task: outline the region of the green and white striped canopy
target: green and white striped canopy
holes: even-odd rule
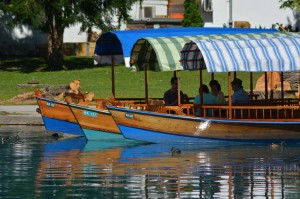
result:
[[[252,39],[278,37],[295,36],[299,36],[299,33],[264,33],[256,34],[251,33],[247,34],[225,34],[190,36],[167,37],[163,37],[153,38],[149,37],[140,39],[135,43],[132,49],[130,59],[131,66],[133,66],[138,70],[143,70],[147,65],[149,70],[156,71],[166,71],[183,70],[180,60],[182,60],[181,53],[185,44],[191,41],[201,40],[226,39]]]

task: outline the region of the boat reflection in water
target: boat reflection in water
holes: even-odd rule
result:
[[[58,196],[68,195],[80,197],[85,196],[103,198],[128,198],[132,197],[145,198],[246,198],[254,197],[271,198],[300,198],[299,185],[300,170],[300,147],[295,145],[282,146],[226,146],[204,147],[192,145],[186,145],[174,146],[158,144],[149,144],[139,145],[131,143],[127,144],[114,142],[89,141],[81,148],[66,150],[61,150],[53,155],[43,159],[35,182],[39,182],[36,187],[38,196]],[[177,151],[171,151],[171,147],[176,147]]]

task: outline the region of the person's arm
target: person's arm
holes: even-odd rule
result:
[[[194,104],[200,104],[200,95],[197,95],[194,100]],[[200,110],[201,109],[197,108],[196,107],[195,112],[196,110],[195,115],[198,116],[200,115]]]
[[[197,95],[194,100],[194,104],[200,104],[200,95]]]
[[[167,94],[167,90],[164,94],[164,100],[166,106],[169,102],[168,95]]]
[[[223,92],[219,92],[218,99],[219,100],[218,103],[223,104],[225,103],[225,97]]]
[[[188,95],[183,93],[184,92],[180,91],[181,99],[181,103],[184,103],[182,104],[187,103],[189,102],[189,100]]]
[[[179,104],[177,102],[179,101],[176,99],[175,101],[171,101],[172,99],[170,95],[170,92],[168,91],[166,91],[164,95],[165,106],[173,106]]]
[[[168,103],[165,102],[165,105],[168,106],[174,106],[178,105],[178,99],[176,99],[176,100],[172,102],[168,101]]]
[[[236,93],[232,95],[232,104],[234,104],[238,103],[237,94]]]

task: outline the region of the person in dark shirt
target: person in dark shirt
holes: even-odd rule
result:
[[[167,106],[177,106],[178,104],[178,81],[177,77],[172,77],[171,80],[171,89],[167,90],[164,94],[164,99],[166,107]],[[181,100],[183,103],[185,99],[188,99],[187,95],[180,91]]]
[[[237,78],[235,78],[231,83],[232,88],[234,92],[234,94],[232,96],[232,104],[242,104],[249,103],[249,98],[247,93],[243,88],[242,84],[242,80]],[[247,115],[248,114],[248,110],[235,110],[235,118],[241,118],[243,112],[243,115]]]
[[[238,104],[249,103],[249,98],[247,93],[243,88],[242,84],[242,80],[237,78],[235,78],[231,83],[233,91],[234,91],[234,94],[232,96],[232,103],[234,104]]]

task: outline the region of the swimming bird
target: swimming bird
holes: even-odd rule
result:
[[[51,137],[58,138],[59,136],[59,134],[57,133],[53,133],[51,136]]]
[[[2,143],[6,143],[10,141],[10,140],[9,136],[4,137],[2,139]]]
[[[173,147],[172,146],[171,151],[172,155],[176,154],[180,154],[181,152],[181,150],[177,148]]]
[[[15,143],[19,142],[20,138],[18,134],[17,135],[13,137],[13,140]]]
[[[273,148],[282,148],[287,144],[283,141],[279,143],[272,143],[271,146]]]

